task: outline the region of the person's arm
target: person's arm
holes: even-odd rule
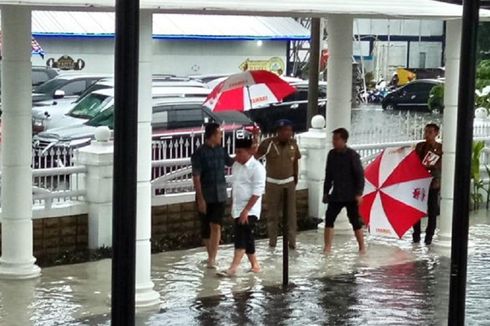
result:
[[[267,139],[263,141],[262,142],[258,147],[256,152],[254,156],[255,156],[256,159],[260,159],[267,154],[267,150],[270,143],[270,139]]]
[[[293,163],[293,170],[294,176],[293,174],[295,184],[297,185],[299,178],[299,165],[298,160],[301,159],[301,154],[299,148],[295,142],[295,157]]]
[[[245,207],[242,211],[240,215],[239,223],[244,224],[248,224],[248,218],[250,210],[252,209],[259,199],[265,192],[265,185],[266,175],[265,170],[262,165],[258,166],[254,172],[252,179],[252,188],[253,186],[252,194]]]
[[[331,170],[331,153],[329,153],[327,157],[325,171],[324,191],[323,192],[323,203],[327,203],[329,198],[329,193],[331,189],[333,180]]]
[[[196,200],[198,208],[198,211],[202,213],[206,213],[206,203],[203,194],[202,190],[201,177],[202,169],[200,157],[199,152],[197,152],[192,155],[191,160],[192,168],[193,182],[196,195]]]
[[[355,183],[355,191],[356,199],[360,205],[362,198],[362,197],[364,190],[365,184],[364,171],[360,157],[358,153],[354,153],[353,162],[353,168],[355,179],[354,177]]]

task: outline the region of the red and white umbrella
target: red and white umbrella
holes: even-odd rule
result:
[[[387,148],[365,170],[366,185],[360,210],[361,215],[368,226],[371,234],[395,237],[401,238],[409,229],[423,217],[427,215],[428,194],[432,178],[430,174],[422,164],[417,154],[410,148]]]
[[[282,101],[287,96],[294,93],[296,89],[277,75],[272,72],[261,70],[249,71],[232,75],[218,84],[208,96],[203,105],[214,111],[223,111],[230,110],[245,111],[265,105]]]

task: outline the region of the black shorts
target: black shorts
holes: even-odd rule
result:
[[[248,224],[240,224],[237,217],[234,222],[235,244],[235,249],[242,249],[246,251],[246,254],[255,254],[255,244],[254,233],[255,225],[258,219],[256,216],[248,216]]]
[[[210,226],[211,223],[215,224],[222,225],[225,213],[226,203],[224,202],[217,203],[207,203],[207,209],[206,214],[199,213],[199,217],[201,221],[201,235],[203,239],[209,239],[211,231]]]
[[[325,228],[334,228],[334,223],[338,215],[344,207],[347,209],[347,214],[350,222],[353,228],[353,230],[357,230],[361,229],[363,225],[359,211],[358,205],[356,201],[350,202],[330,202],[327,209],[325,219]]]

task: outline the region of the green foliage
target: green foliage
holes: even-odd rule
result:
[[[439,85],[432,88],[430,93],[429,96],[428,105],[430,110],[433,111],[442,112],[444,108],[444,85]]]
[[[480,170],[481,163],[480,158],[485,147],[485,142],[481,141],[473,143],[472,159],[471,164],[471,175],[472,187],[471,198],[473,205],[473,209],[478,209],[483,201],[483,196],[482,192],[487,192],[487,204],[488,206],[488,201],[490,189],[486,189],[483,180],[481,179]]]

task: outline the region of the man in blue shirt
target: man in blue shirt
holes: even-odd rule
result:
[[[222,131],[219,124],[211,123],[205,126],[204,144],[198,148],[191,158],[193,179],[196,196],[197,207],[202,225],[201,234],[208,253],[207,268],[216,268],[216,258],[221,236],[221,228],[226,206],[227,190],[225,175],[225,166],[231,167],[234,161],[222,146]]]

